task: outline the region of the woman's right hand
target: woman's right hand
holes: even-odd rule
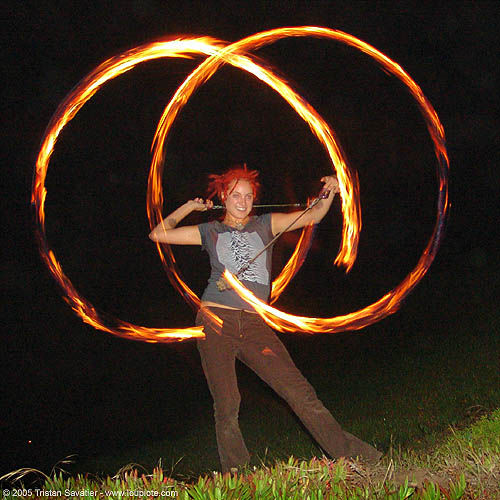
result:
[[[196,198],[192,200],[189,200],[187,203],[193,211],[205,211],[211,209],[213,206],[213,201],[209,199],[205,200],[202,198]]]

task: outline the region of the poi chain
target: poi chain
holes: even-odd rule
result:
[[[338,40],[366,53],[404,83],[418,104],[433,142],[438,165],[438,190],[437,218],[433,232],[416,266],[400,284],[372,305],[347,315],[331,318],[317,318],[299,317],[287,314],[258,300],[227,271],[224,276],[231,285],[273,328],[283,331],[330,332],[358,329],[375,322],[397,310],[401,302],[423,277],[432,263],[442,238],[448,207],[448,173],[449,167],[443,128],[435,111],[418,86],[401,67],[373,47],[350,35],[339,31],[314,27],[297,27],[276,29],[254,35],[230,45],[207,37],[155,42],[141,46],[107,60],[80,82],[58,107],[47,128],[36,163],[32,199],[36,209],[37,231],[41,256],[65,294],[65,299],[82,319],[97,329],[128,338],[153,342],[166,342],[204,336],[200,327],[180,329],[172,328],[152,328],[136,325],[114,318],[106,321],[86,299],[79,294],[62,269],[46,240],[44,214],[46,191],[44,184],[50,158],[59,134],[65,126],[104,83],[129,70],[139,63],[162,57],[191,57],[194,53],[210,56],[188,76],[168,104],[157,128],[148,188],[148,216],[152,227],[162,219],[161,210],[163,200],[161,177],[164,161],[163,145],[175,117],[195,89],[207,80],[225,62],[252,73],[279,93],[308,124],[327,151],[339,181],[344,221],[342,245],[335,262],[349,270],[355,260],[361,220],[359,205],[359,193],[355,175],[350,171],[332,132],[327,125],[308,103],[271,72],[256,64],[246,52],[285,37],[296,36],[313,36]],[[273,285],[273,301],[281,293],[303,260],[311,233],[310,228],[305,229],[291,258]],[[170,279],[192,305],[199,308],[199,299],[181,279],[169,247],[164,255],[159,244],[159,252]],[[212,320],[219,324],[220,320],[214,316]]]

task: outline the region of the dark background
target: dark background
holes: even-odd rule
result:
[[[451,167],[450,178],[451,213],[445,240],[427,276],[398,314],[399,322],[416,323],[421,316],[442,320],[442,335],[449,335],[438,298],[449,310],[469,317],[486,304],[497,309],[498,293],[498,50],[497,2],[322,2],[202,3],[143,0],[115,2],[63,1],[12,2],[3,21],[4,77],[2,106],[4,159],[4,237],[2,265],[3,318],[0,431],[2,436],[2,473],[22,466],[47,467],[70,453],[97,453],[117,446],[188,432],[198,415],[211,413],[211,404],[194,343],[155,345],[123,340],[96,331],[81,322],[60,297],[61,293],[38,257],[30,201],[32,172],[43,132],[57,106],[74,85],[102,61],[125,50],[160,38],[194,34],[233,41],[256,32],[280,26],[318,25],[343,30],[365,40],[400,64],[416,81],[435,108],[446,130]],[[341,220],[338,200],[320,227],[308,261],[279,304],[293,313],[320,316],[343,314],[368,305],[401,281],[416,263],[434,226],[437,189],[432,145],[417,107],[401,84],[357,51],[332,41],[291,38],[257,52],[274,67],[330,122],[360,178],[363,225],[358,261],[348,276],[330,266],[340,241]],[[161,60],[145,64],[107,84],[65,129],[56,146],[47,177],[47,238],[75,287],[100,310],[138,324],[169,327],[193,325],[193,313],[170,286],[148,235],[145,200],[152,137],[158,120],[172,93],[200,60]],[[320,189],[319,178],[329,172],[327,157],[306,126],[276,94],[255,79],[232,68],[222,68],[190,101],[175,124],[167,146],[167,165],[164,180],[167,213],[187,199],[204,193],[207,173],[221,171],[237,160],[261,171],[264,202],[303,200]],[[387,343],[407,348],[396,330],[382,338],[374,326],[356,334],[346,334],[327,340],[341,347],[354,335],[359,339],[355,347],[382,356]],[[175,252],[187,282],[200,294],[209,271],[205,257],[198,248],[182,248]],[[308,349],[301,347],[301,334],[284,339],[296,348],[299,366],[307,364]],[[294,247],[293,235],[279,244],[275,259],[278,266]],[[429,304],[424,291],[439,290]],[[205,220],[200,214],[187,223]]]

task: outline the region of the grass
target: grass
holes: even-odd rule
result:
[[[89,475],[67,476],[60,471],[48,476],[40,473],[38,484],[24,484],[31,470],[20,470],[2,478],[4,482],[3,498],[10,500],[17,496],[29,498],[52,496],[64,498],[78,497],[91,498],[113,498],[124,496],[155,498],[166,497],[200,500],[209,499],[319,499],[420,499],[424,500],[445,499],[449,500],[500,498],[500,409],[461,430],[451,429],[442,443],[430,454],[391,451],[379,464],[369,466],[357,461],[341,459],[337,461],[313,458],[307,461],[291,457],[287,460],[257,467],[247,467],[231,474],[207,473],[190,482],[174,479],[158,466],[149,474],[132,465],[122,469],[113,477],[93,477]],[[15,494],[5,494],[7,481],[11,481],[10,491]]]
[[[495,489],[496,493],[500,495],[500,409],[493,412],[490,418],[484,417],[468,428],[458,431],[452,430],[452,434],[445,443],[439,446],[431,457],[431,466],[439,466],[444,474],[448,474],[452,471],[461,470],[469,478],[469,482],[482,490]]]

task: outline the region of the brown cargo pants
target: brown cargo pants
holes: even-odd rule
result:
[[[256,314],[241,310],[210,307],[209,309],[223,320],[222,331],[218,332],[211,327],[209,321],[204,321],[202,309],[197,316],[196,325],[204,325],[205,338],[197,341],[203,368],[214,403],[214,410],[217,442],[222,472],[227,472],[232,468],[248,463],[250,458],[239,427],[238,417],[241,398],[238,388],[235,367],[236,357],[251,369],[288,403],[324,451],[333,458],[344,456],[361,456],[369,460],[377,460],[381,455],[376,449],[352,435],[343,431],[338,423],[317,397],[314,389],[296,367],[284,346],[269,326]]]

